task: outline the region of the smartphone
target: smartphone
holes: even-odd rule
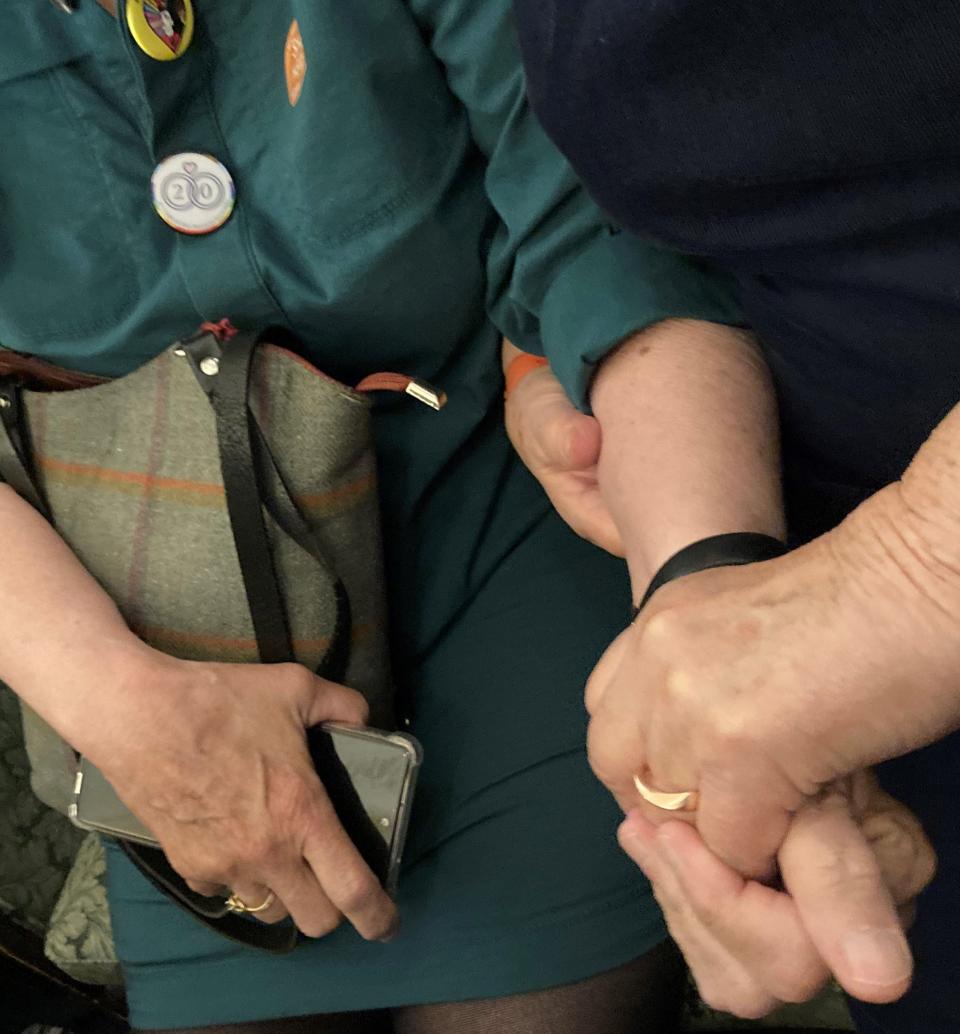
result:
[[[418,770],[422,761],[422,747],[413,736],[331,723],[327,723],[308,731],[308,744],[320,778],[344,828],[375,875],[391,896],[395,894]],[[79,761],[69,817],[78,827],[152,847],[160,847],[153,835],[126,807],[100,771],[84,757]]]

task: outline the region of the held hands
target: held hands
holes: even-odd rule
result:
[[[909,986],[911,961],[894,906],[907,906],[933,876],[934,856],[914,818],[861,773],[852,780],[835,780],[874,761],[904,752],[949,731],[950,699],[934,665],[924,667],[920,659],[936,657],[935,644],[948,635],[944,613],[910,597],[889,570],[871,586],[866,531],[855,522],[878,516],[870,507],[844,528],[778,560],[690,575],[659,590],[638,620],[609,649],[588,684],[591,764],[631,817],[620,832],[624,848],[645,869],[707,1001],[746,1016],[762,1015],[781,1001],[805,1001],[831,973],[856,997],[879,1003],[897,999]],[[647,784],[668,792],[697,788],[696,832],[642,801],[632,778],[638,771]],[[762,885],[775,874],[777,861],[785,891]],[[914,704],[908,714],[901,704],[907,693]]]
[[[275,901],[256,918],[273,923],[290,914],[302,933],[317,938],[334,930],[345,916],[365,939],[390,939],[397,927],[396,908],[343,830],[315,772],[306,746],[305,729],[325,720],[362,724],[368,713],[360,694],[313,676],[307,669],[291,664],[269,666],[188,662],[147,651],[107,722],[79,746],[99,766],[125,802],[160,841],[173,867],[200,893],[214,895],[227,888],[252,907],[275,895]]]
[[[659,790],[699,790],[697,828],[709,848],[734,869],[753,878],[766,878],[796,811],[832,781],[945,735],[955,721],[954,662],[942,652],[955,641],[950,614],[921,597],[912,580],[873,558],[869,525],[888,501],[876,495],[840,527],[780,559],[692,574],[660,589],[637,620],[609,647],[588,684],[587,702],[592,718],[588,741],[594,770],[626,810],[644,805],[633,784],[634,773]],[[653,822],[664,817],[653,809],[645,812]]]
[[[774,562],[695,574],[660,591],[638,621],[611,645],[588,685],[591,762],[630,817],[621,830],[622,846],[646,870],[707,1000],[743,1015],[759,1015],[783,1001],[810,997],[832,970],[851,993],[876,1002],[897,998],[909,983],[909,955],[895,925],[894,903],[903,911],[931,877],[934,857],[915,819],[865,775],[841,777],[946,733],[955,705],[942,693],[928,695],[929,708],[907,729],[901,701],[924,677],[901,647],[906,635],[928,657],[931,643],[950,634],[943,608],[911,600],[909,561],[883,569],[891,551],[877,532],[893,520],[883,492],[839,531]],[[596,485],[600,427],[572,407],[547,369],[527,375],[507,402],[508,427],[515,447],[573,529],[619,554],[623,548]],[[698,832],[672,820],[672,816],[642,802],[633,783],[636,772],[661,790],[699,789]],[[778,861],[785,881],[783,892],[739,876],[772,877]],[[842,935],[876,931],[857,946]],[[567,444],[579,432],[579,452]]]
[[[631,812],[619,831],[620,844],[650,879],[669,926],[695,976],[702,998],[712,1007],[748,1018],[759,1018],[783,1003],[807,1001],[834,975],[847,992],[866,1001],[881,1003],[898,999],[909,987],[913,963],[900,925],[910,920],[913,900],[932,878],[935,862],[933,852],[913,814],[880,790],[873,776],[866,772],[836,783],[799,809],[778,855],[783,890],[745,879],[711,853],[691,826],[671,820],[657,828],[638,810]]]

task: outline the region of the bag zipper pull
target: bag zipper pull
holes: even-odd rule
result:
[[[447,403],[447,394],[422,380],[402,374],[383,372],[367,375],[353,389],[359,393],[378,391],[387,391],[405,393],[436,411],[442,409]]]

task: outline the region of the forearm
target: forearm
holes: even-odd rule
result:
[[[898,536],[902,538],[904,547],[910,550],[930,573],[929,586],[939,585],[944,594],[944,604],[953,611],[956,606],[955,599],[960,591],[960,405],[957,405],[941,422],[918,452],[900,481],[892,487],[891,495],[895,494],[898,507]]]
[[[0,613],[0,679],[8,684],[37,712],[77,747],[97,708],[89,694],[101,685],[122,688],[136,664],[151,652],[128,629],[113,602],[77,560],[49,524],[7,487],[0,483],[0,540],[3,544],[3,563],[0,567],[0,598],[6,602]]]
[[[635,593],[639,597],[655,570],[676,551],[698,539],[727,532],[752,531],[783,537],[784,522],[780,483],[778,422],[774,392],[765,363],[750,335],[726,327],[697,321],[675,320],[660,322],[627,342],[602,364],[593,385],[591,402],[602,427],[603,443],[599,471],[601,491],[622,536]]]
[[[883,488],[860,505],[828,536],[835,563],[843,573],[843,592],[838,598],[838,611],[845,611],[844,621],[860,620],[859,642],[865,645],[864,660],[872,658],[873,666],[863,680],[872,710],[886,724],[872,736],[863,737],[866,744],[877,743],[877,757],[891,756],[934,740],[960,726],[960,463],[960,409],[958,405],[947,415],[917,453],[901,479]],[[886,699],[877,698],[870,685],[881,686]]]

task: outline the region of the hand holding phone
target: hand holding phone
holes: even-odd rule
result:
[[[422,749],[414,737],[401,733],[391,733],[334,723],[325,723],[308,731],[308,744],[320,779],[347,834],[388,893],[395,895],[417,774],[422,758]],[[159,842],[122,801],[101,772],[88,759],[80,759],[70,817],[77,826],[145,846],[159,848]]]

